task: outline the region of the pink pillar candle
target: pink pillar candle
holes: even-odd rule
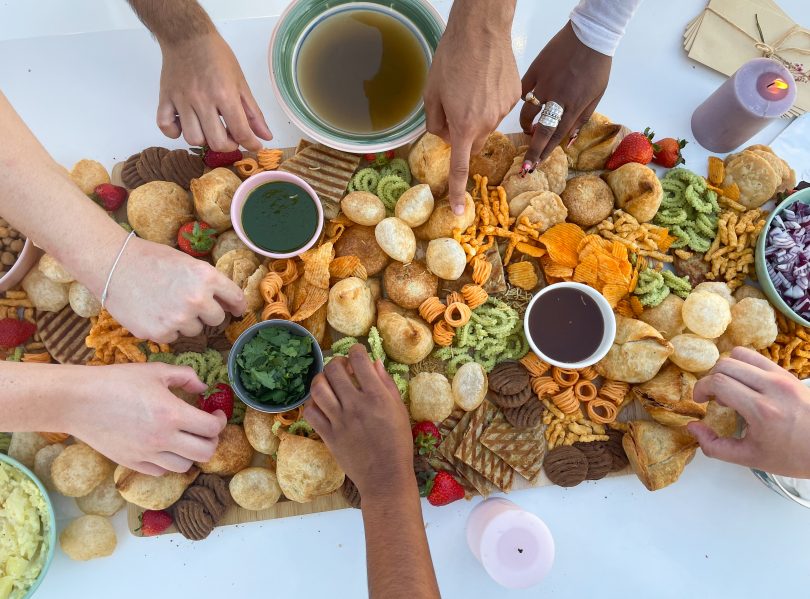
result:
[[[540,518],[522,509],[511,501],[501,498],[491,498],[480,503],[471,511],[467,524],[467,541],[472,552],[491,577],[502,586],[513,589],[530,587],[542,581],[552,568],[555,553],[554,542],[548,527]]]
[[[773,120],[788,112],[795,102],[796,84],[791,74],[784,66],[772,59],[758,58],[746,63],[695,110],[691,122],[692,134],[699,144],[712,152],[725,153],[738,148]]]

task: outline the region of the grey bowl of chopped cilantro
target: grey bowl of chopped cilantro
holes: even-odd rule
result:
[[[231,350],[228,360],[228,371],[233,390],[241,400],[256,410],[272,413],[281,413],[300,406],[309,398],[310,386],[314,377],[323,370],[323,355],[315,338],[301,325],[285,320],[268,320],[253,325],[241,334]]]

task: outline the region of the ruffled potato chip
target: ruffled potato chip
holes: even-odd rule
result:
[[[579,259],[577,249],[580,243],[585,237],[584,231],[578,226],[572,223],[560,223],[553,226],[540,236],[539,240],[546,248],[548,254],[554,262],[573,269],[577,266]]]
[[[319,345],[323,345],[326,338],[327,326],[327,304],[326,303],[316,310],[312,315],[302,320],[300,324],[310,332],[315,338]]]
[[[329,291],[328,287],[324,289],[319,287],[306,286],[298,292],[304,297],[303,301],[289,319],[294,322],[299,322],[308,318],[314,314],[319,309],[326,304],[329,297]]]
[[[628,290],[626,286],[622,285],[607,284],[602,288],[601,292],[612,308],[616,307],[619,301],[628,294]]]
[[[597,285],[598,277],[598,260],[596,255],[592,254],[585,257],[577,266],[574,271],[574,281],[582,283],[594,287]]]
[[[311,286],[328,291],[330,278],[329,266],[334,258],[334,251],[332,242],[326,242],[320,246],[303,253],[300,257],[304,265],[304,280]]]
[[[351,276],[356,276],[354,273],[359,266],[362,266],[360,259],[356,256],[352,255],[337,257],[330,263],[329,267],[330,277],[337,279],[342,279]]]

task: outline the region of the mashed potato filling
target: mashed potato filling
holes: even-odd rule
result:
[[[42,571],[48,551],[47,540],[49,529],[48,509],[45,500],[36,484],[26,475],[8,464],[0,463],[0,599],[21,599]]]

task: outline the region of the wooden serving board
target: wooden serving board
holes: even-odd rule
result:
[[[224,526],[284,518],[350,508],[339,490],[334,493],[320,497],[309,503],[297,503],[283,498],[271,508],[261,511],[250,511],[232,505],[217,525]],[[533,483],[515,474],[512,492],[553,485],[543,471]],[[130,532],[137,537],[141,534],[136,530],[140,528],[139,518],[144,509],[128,503],[128,521]],[[636,401],[623,411],[621,420],[649,419],[644,410]],[[508,135],[517,148],[528,143],[528,138],[522,132]],[[112,169],[112,182],[118,185],[122,185],[120,174],[124,163],[119,163]],[[606,475],[609,477],[625,476],[634,472],[628,467],[623,470]],[[298,148],[282,148],[284,160],[295,154]],[[409,147],[403,147],[396,151],[399,156],[406,157]],[[126,211],[123,207],[117,216],[120,221],[126,221]],[[161,534],[175,534],[178,530],[173,526]],[[301,141],[305,146],[309,142]]]

